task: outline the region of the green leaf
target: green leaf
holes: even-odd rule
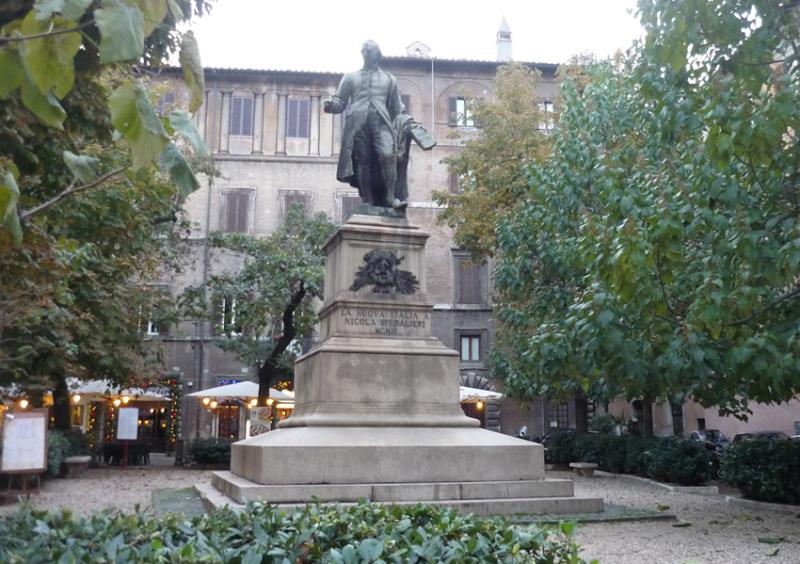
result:
[[[151,34],[155,28],[159,26],[166,16],[167,10],[167,0],[135,0],[141,10],[143,18],[143,29],[145,38]]]
[[[63,151],[63,158],[66,165],[75,177],[84,183],[88,183],[96,178],[96,167],[101,161],[94,157],[76,155],[69,151]]]
[[[159,159],[159,163],[161,167],[169,172],[171,179],[179,188],[184,198],[199,188],[199,183],[191,167],[179,149],[173,143],[169,143],[165,148]]]
[[[9,46],[0,49],[0,74],[3,78],[0,81],[0,99],[6,98],[23,83],[25,76],[24,69],[17,50]]]
[[[676,528],[687,528],[692,526],[691,522],[681,521],[680,522],[674,523],[672,526]]]
[[[202,103],[205,89],[204,74],[197,42],[192,32],[188,31],[183,36],[179,59],[182,69],[183,76],[191,94],[189,109],[191,113],[195,113]]]
[[[118,87],[109,97],[112,124],[130,144],[133,168],[137,170],[150,163],[158,156],[169,141],[166,131],[149,101],[147,94],[141,83],[128,80]]]
[[[95,10],[95,19],[101,32],[100,55],[100,63],[106,63],[136,59],[142,55],[144,48],[144,22],[142,12],[137,6],[128,5],[119,0],[103,0],[102,8]]]
[[[670,509],[670,506],[668,505],[662,504],[658,504],[657,506],[657,510],[660,511],[666,511]]]
[[[35,114],[44,124],[59,129],[63,129],[63,123],[66,117],[66,113],[55,96],[51,92],[44,96],[27,76],[23,81],[21,92],[21,99],[26,108]]]
[[[377,560],[383,552],[384,546],[383,542],[377,539],[368,538],[363,540],[359,545],[358,550],[359,554],[365,561],[370,562]]]
[[[177,22],[179,22],[185,19],[185,16],[182,9],[178,3],[174,0],[168,0],[168,8],[173,19]]]
[[[52,91],[58,99],[62,99],[71,90],[74,83],[74,75],[73,60],[81,46],[82,40],[79,32],[67,32],[24,41],[20,43],[19,49],[22,61],[28,75],[41,93],[46,95]],[[30,12],[23,21],[19,31],[24,35],[30,35],[65,29],[69,29],[73,24],[61,18],[56,18],[48,22],[41,22],[36,19],[34,12]]]
[[[59,14],[68,20],[78,21],[93,1],[94,0],[36,0],[33,7],[37,19],[41,21],[49,18],[55,14]]]
[[[561,531],[564,535],[568,537],[572,537],[575,533],[578,524],[574,521],[569,521],[567,522],[561,522],[559,525]]]
[[[169,114],[169,122],[172,128],[180,134],[190,143],[196,154],[202,157],[206,158],[210,156],[210,152],[190,116],[186,111],[174,111]]]
[[[15,244],[19,245],[22,240],[22,231],[17,210],[17,206],[20,194],[15,178],[11,171],[6,171],[0,182],[0,212],[2,212],[2,222],[9,231]]]
[[[758,540],[759,543],[770,544],[779,544],[786,541],[785,537],[759,537]]]

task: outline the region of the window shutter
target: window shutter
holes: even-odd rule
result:
[[[298,137],[309,138],[309,103],[306,99],[298,103]]]
[[[297,105],[295,100],[289,100],[288,103],[287,116],[286,137],[297,137]]]
[[[253,102],[252,98],[242,98],[242,116],[241,135],[252,136],[253,114]]]
[[[249,194],[246,192],[230,192],[226,194],[226,214],[225,231],[230,232],[243,233],[248,231]]]
[[[229,133],[232,135],[239,135],[241,132],[242,104],[242,98],[238,97],[233,97],[231,100]]]
[[[450,97],[448,100],[448,124],[452,125],[456,125],[458,122],[458,113],[457,104],[458,98],[454,97]]]
[[[341,217],[342,222],[346,221],[352,214],[355,208],[361,204],[361,198],[356,196],[343,196],[341,199],[342,210]]]
[[[459,292],[458,299],[458,303],[469,304],[477,304],[482,303],[482,266],[469,264],[466,260],[460,260],[457,262],[458,276],[458,286]]]
[[[296,193],[288,193],[283,195],[283,218],[285,219],[288,212],[292,204],[300,204],[305,212],[309,213],[309,201],[310,199],[308,194]]]

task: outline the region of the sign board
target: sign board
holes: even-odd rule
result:
[[[34,409],[32,410],[7,412],[4,416],[3,433],[3,449],[0,470],[6,473],[29,473],[44,472],[47,467],[47,441],[48,411],[44,409]]]
[[[250,409],[250,436],[255,436],[270,431],[271,427],[271,407],[256,407]]]
[[[127,407],[129,408],[120,408],[118,412],[117,423],[117,431],[116,438],[119,440],[136,440],[138,437],[138,426],[139,412],[138,408]]]

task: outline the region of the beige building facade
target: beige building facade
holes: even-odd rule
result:
[[[356,190],[335,180],[343,116],[323,113],[320,102],[334,93],[343,74],[299,71],[207,68],[205,99],[194,120],[212,154],[219,176],[210,180],[188,198],[184,208],[192,226],[190,252],[183,272],[165,283],[176,298],[186,286],[203,284],[208,277],[238,267],[236,258],[211,255],[206,241],[213,232],[240,232],[256,235],[269,234],[281,225],[289,204],[300,203],[311,213],[324,212],[333,222],[342,223],[360,202]],[[407,57],[384,57],[381,67],[395,75],[408,112],[434,135],[439,144],[431,151],[422,151],[412,143],[409,168],[409,221],[430,233],[425,272],[428,296],[435,304],[431,330],[446,346],[460,352],[462,378],[467,385],[483,386],[488,376],[487,356],[493,341],[491,265],[472,265],[466,254],[453,245],[450,229],[436,223],[441,208],[432,199],[432,192],[459,189],[444,160],[458,152],[462,141],[480,133],[469,112],[469,99],[492,99],[495,73],[502,62],[434,59],[425,45],[418,42],[409,46]],[[148,336],[164,346],[166,367],[180,378],[184,394],[235,380],[255,378],[255,370],[215,347],[214,327],[206,322],[187,319]],[[222,422],[187,397],[182,402],[181,437],[186,440],[213,434],[226,437],[226,430],[237,422]],[[556,64],[530,64],[541,73],[539,97],[544,107],[551,108],[557,94]],[[165,104],[180,102],[187,96],[176,73],[166,72]],[[487,427],[500,430],[499,403],[487,402],[482,413],[475,413]],[[510,55],[510,30],[498,35],[498,55]],[[524,412],[515,414],[513,426],[530,425]],[[243,419],[243,413],[231,411],[228,417]],[[504,432],[515,431],[504,424]]]

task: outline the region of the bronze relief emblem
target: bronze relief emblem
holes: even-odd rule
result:
[[[356,291],[366,286],[373,285],[372,293],[391,294],[415,294],[419,288],[419,282],[412,272],[398,269],[400,264],[405,258],[397,255],[396,251],[376,249],[365,254],[363,258],[365,264],[360,267],[356,273],[355,280],[349,290]]]

